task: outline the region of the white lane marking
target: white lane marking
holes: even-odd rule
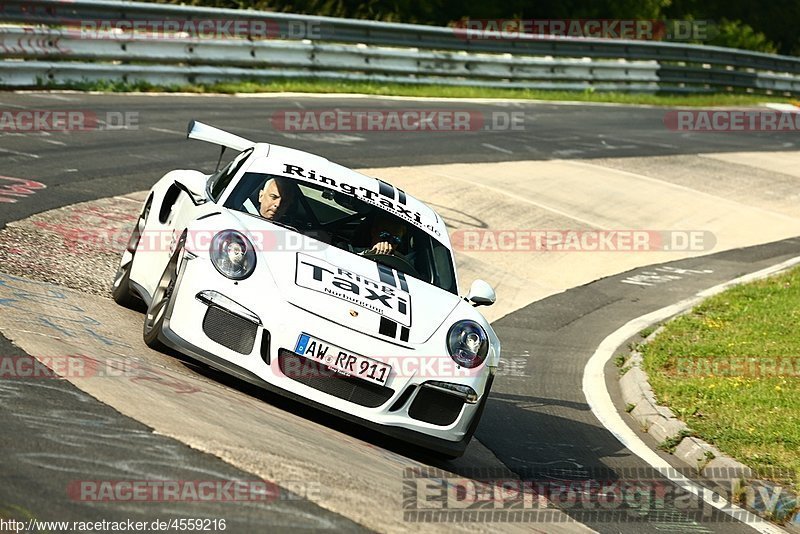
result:
[[[154,131],[162,133],[175,134],[183,136],[187,132],[182,132],[174,130],[160,128],[152,127],[147,128],[152,131]]]
[[[61,94],[47,93],[29,93],[28,96],[35,98],[48,99],[62,101],[70,102],[79,101],[81,98],[72,98],[65,96]]]
[[[34,159],[38,159],[41,157],[38,155],[25,152],[20,152],[12,150],[4,149],[0,148],[0,152],[6,153],[23,156],[29,157]]]
[[[622,280],[620,282],[634,285],[647,286],[652,286],[656,284],[668,283],[674,280],[680,280],[685,275],[711,274],[714,270],[708,269],[701,270],[676,268],[669,266],[662,266],[649,270],[641,271]]]
[[[284,137],[291,139],[298,139],[338,145],[350,145],[357,142],[362,142],[366,140],[362,137],[357,135],[352,135],[337,133],[309,133],[297,134],[286,132],[278,132]]]
[[[11,104],[0,101],[0,104],[4,107],[22,109],[29,109],[28,106]]]
[[[510,150],[505,149],[491,144],[486,143],[482,143],[482,146],[502,153],[508,154],[512,154],[514,153]]]
[[[677,303],[633,319],[604,339],[585,366],[582,385],[583,391],[592,412],[606,429],[610,432],[629,450],[674,483],[689,492],[703,499],[709,505],[765,534],[780,534],[786,531],[727,501],[719,495],[717,500],[707,494],[708,490],[680,474],[667,462],[647,446],[644,442],[624,421],[614,405],[605,382],[604,367],[619,346],[642,329],[689,309],[708,297],[715,295],[733,286],[760,279],[787,269],[800,263],[800,255],[778,264],[707,289]]]
[[[501,98],[426,97],[379,95],[352,93],[315,93],[293,92],[258,93],[240,93],[230,94],[208,93],[168,92],[150,92],[146,93],[130,92],[116,92],[113,94],[129,97],[156,98],[173,97],[210,98],[242,98],[265,99],[295,98],[322,99],[365,99],[426,102],[494,104],[499,105],[507,103],[530,104],[557,106],[581,106],[653,109],[663,108],[663,106],[643,104],[631,104],[602,102]],[[97,95],[107,96],[107,92],[95,91],[58,90],[58,94]],[[35,94],[35,90],[15,90],[12,94],[19,94],[28,95]],[[54,90],[48,94],[55,94]]]
[[[274,93],[236,93],[232,95],[224,95],[204,93],[121,93],[126,95],[208,97],[221,96],[240,98],[261,98],[265,99],[286,98],[294,98],[298,97],[320,99],[367,99],[401,101],[436,102],[451,103],[456,102],[465,103],[492,104],[498,105],[515,103],[520,104],[542,104],[556,106],[613,107],[650,109],[656,109],[663,106],[643,104],[632,104],[559,100],[520,99],[508,98],[477,98],[455,97],[428,97],[412,96],[378,95],[355,93],[314,93],[292,92],[276,92]]]
[[[615,135],[613,138],[604,136],[600,136],[606,138],[629,143],[633,143],[640,146],[656,146],[656,147],[672,149],[678,148],[677,145],[648,141],[644,141],[640,139],[632,139],[620,137]]]
[[[600,139],[601,145],[603,145],[603,148],[609,150],[626,149],[637,148],[638,145],[611,145],[607,143],[604,139]]]
[[[482,183],[472,181],[468,179],[439,172],[432,172],[431,174],[437,175],[445,178],[463,182],[474,186],[483,188],[515,199],[521,202],[536,206],[542,209],[561,216],[578,221],[595,228],[606,230],[611,230],[611,228],[601,224],[566,212],[561,210],[532,200],[524,196],[511,193],[506,189],[495,187]]]
[[[563,150],[557,150],[553,152],[553,155],[561,158],[584,153],[584,150],[572,149],[567,149]]]
[[[544,141],[553,142],[557,142],[578,140],[581,138],[578,136],[571,136],[555,137],[539,136],[532,134],[528,134],[527,137],[533,139]]]
[[[0,132],[0,137],[23,137],[36,139],[44,142],[53,144],[61,146],[66,146],[66,143],[47,138],[52,137],[53,133],[44,131],[37,132]]]
[[[787,103],[768,103],[763,105],[770,109],[779,111],[794,112],[800,110],[800,107]]]
[[[639,179],[678,190],[685,191],[697,196],[703,196],[712,199],[718,204],[722,202],[730,205],[735,206],[735,210],[745,209],[754,210],[779,218],[793,222],[797,222],[798,218],[756,206],[746,204],[689,187],[664,180],[633,172],[582,161],[572,160],[562,160],[569,164],[600,169],[609,170]],[[698,154],[697,157],[707,157],[703,154]]]
[[[65,146],[68,145],[64,142],[51,139],[42,138],[38,138],[42,141],[51,144],[61,146]]]

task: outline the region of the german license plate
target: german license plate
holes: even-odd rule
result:
[[[353,353],[335,345],[329,343],[304,333],[299,338],[294,351],[298,354],[318,362],[335,371],[344,375],[356,377],[380,385],[385,385],[391,370],[391,366],[373,359]]]

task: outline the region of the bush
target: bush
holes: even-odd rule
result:
[[[734,21],[730,21],[726,19],[722,19],[720,23],[715,26],[713,30],[709,32],[711,39],[704,44],[706,44],[748,50],[769,53],[777,53],[777,46],[767,38],[765,34],[760,32],[756,32],[750,25],[745,24],[738,20]]]

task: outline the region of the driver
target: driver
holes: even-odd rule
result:
[[[370,242],[375,244],[371,248],[363,252],[366,253],[383,254],[388,255],[394,253],[402,243],[406,233],[406,226],[399,220],[386,213],[379,213],[375,218],[370,229]]]
[[[287,212],[294,202],[295,192],[288,180],[277,177],[268,179],[258,196],[259,205],[259,212],[261,216],[267,219],[279,221],[286,216]]]

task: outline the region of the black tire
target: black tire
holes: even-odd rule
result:
[[[133,293],[130,286],[130,274],[131,262],[119,266],[112,285],[112,299],[119,305],[127,308],[134,309],[141,301]]]
[[[143,326],[143,338],[146,345],[155,350],[164,351],[168,348],[159,338],[162,332],[165,315],[171,301],[177,279],[178,266],[183,246],[183,239],[182,239],[169,261],[155,289],[151,302],[146,311]]]
[[[112,297],[115,302],[121,306],[133,309],[141,309],[143,302],[133,290],[130,284],[130,273],[132,265],[141,236],[150,208],[152,201],[151,197],[146,204],[133,229],[127,245],[122,257],[112,285]]]

